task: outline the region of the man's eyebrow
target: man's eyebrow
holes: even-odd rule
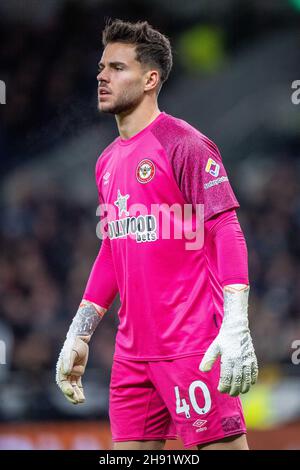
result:
[[[120,65],[122,66],[126,66],[126,63],[119,61],[113,61],[108,63],[110,64],[108,65],[112,66],[116,66]],[[100,67],[104,67],[104,66],[103,62],[99,61],[98,64],[99,69]]]

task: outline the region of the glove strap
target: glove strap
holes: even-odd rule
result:
[[[240,285],[236,285],[226,286],[224,289],[224,315],[223,324],[229,326],[243,323],[244,327],[248,328],[248,301],[250,286]]]
[[[69,330],[67,334],[67,340],[78,336],[85,337],[81,339],[88,341],[96,329],[103,316],[106,311],[107,310],[87,300],[83,300],[80,305],[76,314],[70,326]]]

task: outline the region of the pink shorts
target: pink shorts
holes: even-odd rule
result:
[[[193,446],[219,440],[229,436],[245,433],[246,429],[240,398],[220,393],[217,389],[219,380],[220,360],[216,362],[211,371],[204,373],[198,370],[203,355],[196,355],[171,360],[143,362],[115,358],[112,367],[110,390],[110,401],[109,410],[112,438],[113,442],[136,440],[165,440],[180,437],[185,447]]]

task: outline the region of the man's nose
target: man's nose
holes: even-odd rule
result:
[[[97,76],[97,80],[99,83],[103,81],[104,82],[108,82],[109,80],[108,74],[105,71],[104,73],[104,68],[103,70],[99,72]]]

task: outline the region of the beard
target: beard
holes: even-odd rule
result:
[[[140,104],[143,98],[143,93],[138,90],[129,92],[131,93],[125,92],[112,104],[104,103],[99,103],[98,106],[99,111],[102,112],[117,115],[124,115],[128,114]]]

